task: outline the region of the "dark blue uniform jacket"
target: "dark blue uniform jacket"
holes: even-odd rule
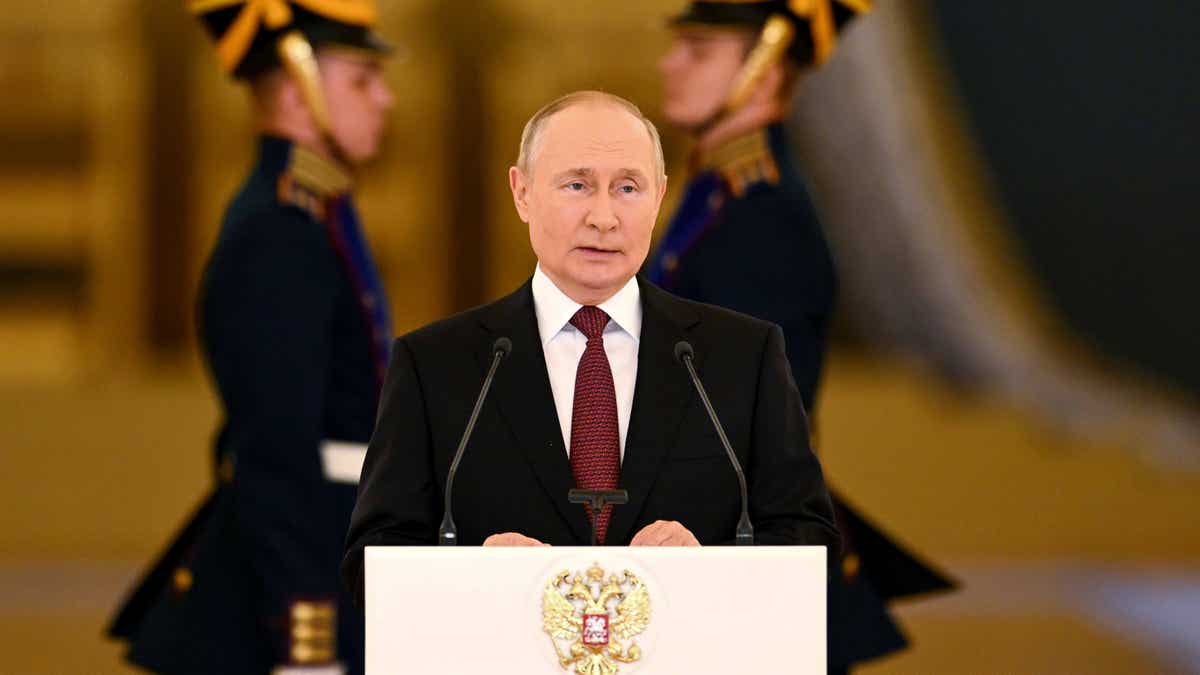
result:
[[[343,661],[351,673],[362,672],[363,618],[341,589],[338,568],[357,489],[354,483],[331,480],[322,463],[321,446],[327,441],[365,444],[371,436],[389,338],[384,300],[349,198],[347,177],[334,165],[279,138],[262,138],[258,164],[230,205],[203,278],[199,314],[203,350],[221,400],[224,419],[215,443],[216,488],[118,612],[109,633],[128,640],[130,661],[164,673],[267,673],[274,665]]]
[[[693,300],[719,305],[778,324],[783,329],[791,370],[807,410],[813,410],[825,355],[827,333],[836,295],[836,273],[813,202],[803,179],[792,162],[783,125],[773,124],[736,139],[693,161],[691,179],[672,221],[645,269],[648,277],[671,292]],[[950,588],[952,583],[907,553],[832,492],[846,555],[843,565],[837,566],[828,593],[829,664],[832,671],[903,648],[907,642],[883,604],[890,598]]]

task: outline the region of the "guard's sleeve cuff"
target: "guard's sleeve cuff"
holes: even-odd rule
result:
[[[271,675],[346,675],[345,667],[339,663],[320,666],[280,666],[275,668],[271,671]]]
[[[293,602],[289,609],[290,624],[288,653],[290,666],[308,666],[331,665],[336,659],[336,638],[337,614],[336,602],[305,600]]]

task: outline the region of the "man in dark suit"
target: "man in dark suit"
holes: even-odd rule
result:
[[[372,31],[374,8],[369,0],[246,2],[216,0],[190,3],[216,40],[223,67],[250,87],[260,139],[257,163],[228,208],[202,282],[199,317],[204,352],[220,396],[225,419],[215,443],[216,488],[121,608],[108,632],[129,642],[129,661],[162,673],[361,673],[363,666],[363,619],[341,591],[338,566],[356,492],[355,482],[370,434],[391,341],[386,301],[351,199],[351,168],[376,155],[392,95],[380,72],[384,47]]]
[[[807,410],[814,410],[824,361],[828,328],[835,302],[837,278],[819,217],[799,168],[792,158],[783,121],[801,73],[821,64],[831,54],[838,30],[871,5],[868,0],[697,0],[672,21],[676,37],[660,64],[664,87],[663,113],[670,123],[690,134],[695,142],[689,180],[683,198],[647,268],[646,275],[667,290],[693,300],[712,303],[779,324],[785,334],[789,361]],[[846,671],[854,664],[901,649],[907,642],[884,605],[887,599],[948,588],[949,582],[889,540],[834,493],[834,504],[843,538],[844,562],[834,568],[828,595],[829,672]]]
[[[509,171],[514,201],[539,261],[533,278],[509,297],[410,333],[396,341],[377,423],[365,463],[343,567],[345,582],[361,594],[364,546],[435,544],[448,467],[498,337],[511,339],[512,355],[501,365],[456,479],[454,515],[461,543],[471,545],[584,545],[590,540],[586,511],[566,499],[570,488],[627,488],[630,502],[599,513],[598,539],[605,545],[703,545],[732,543],[741,506],[735,474],[673,348],[680,339],[693,344],[697,365],[748,477],[751,516],[759,544],[821,544],[836,549],[837,532],[820,468],[808,446],[805,413],[789,369],[779,327],[728,311],[676,298],[635,275],[646,256],[666,182],[657,132],[634,105],[610,94],[580,91],[545,106],[525,127],[518,164]]]

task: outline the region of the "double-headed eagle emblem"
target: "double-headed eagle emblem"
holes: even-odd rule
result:
[[[651,617],[650,597],[641,580],[626,569],[620,578],[614,574],[605,579],[605,571],[596,563],[583,574],[563,571],[548,581],[543,594],[543,630],[549,635],[561,666],[565,671],[573,665],[577,675],[615,675],[619,669],[618,663],[634,663],[642,657],[641,647],[629,639],[645,631]],[[630,640],[628,647],[622,644],[621,640]],[[567,643],[565,651],[559,642]]]

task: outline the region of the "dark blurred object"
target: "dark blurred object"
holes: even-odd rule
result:
[[[217,496],[215,492],[208,496],[188,519],[183,527],[171,540],[167,547],[154,561],[140,582],[131,592],[110,623],[106,633],[111,637],[129,640],[134,638],[145,616],[160,599],[165,589],[188,585],[190,572],[185,576],[182,570],[186,570],[199,534],[208,522]]]
[[[902,599],[933,593],[952,590],[958,587],[957,583],[891,539],[878,527],[852,507],[844,497],[834,491],[832,495],[836,504],[839,528],[843,531],[848,549],[857,553],[847,557],[847,563],[843,565],[843,573],[849,576],[860,575],[867,577],[878,594],[885,600]]]
[[[1136,379],[1113,365],[1120,360],[1059,329],[1057,317],[1039,299],[1046,281],[1026,272],[1018,251],[1009,250],[1011,227],[989,192],[988,167],[981,165],[929,42],[937,43],[918,5],[886,5],[838,53],[839,57],[809,79],[793,115],[799,150],[813,174],[830,242],[843,282],[843,310],[867,346],[923,364],[965,392],[1000,398],[1052,428],[1102,444],[1136,448],[1154,461],[1173,466],[1200,463],[1200,420],[1193,400]],[[1052,143],[1035,130],[1040,121],[1023,126],[1006,144],[1030,153],[1024,171],[1039,171],[1040,156],[1055,157]],[[1090,264],[1077,256],[1091,245],[1086,226],[1062,245],[1060,274],[1081,273]],[[1130,288],[1092,292],[1094,301],[1107,303],[1111,317],[1124,322],[1141,300],[1114,304],[1108,298],[1130,292]],[[1068,204],[1054,188],[1029,187],[1057,209],[1088,208],[1085,194]],[[1060,221],[1037,220],[1047,232],[1073,226],[1065,214]],[[1020,95],[1011,90],[997,116],[1007,115]],[[1091,170],[1081,166],[1063,181],[1081,180]],[[1155,330],[1138,326],[1147,341],[1156,340]],[[1096,154],[1104,154],[1108,144],[1095,138]],[[1195,356],[1179,354],[1180,363],[1194,363]],[[1186,312],[1182,296],[1176,314]]]
[[[1200,313],[1194,310],[1200,283],[1200,206],[1196,165],[1200,152],[1200,40],[1200,4],[1173,0],[1066,2],[970,3],[934,0],[931,4],[955,81],[962,95],[973,130],[986,157],[1011,228],[1040,287],[1068,325],[1102,353],[1126,361],[1200,398]]]

